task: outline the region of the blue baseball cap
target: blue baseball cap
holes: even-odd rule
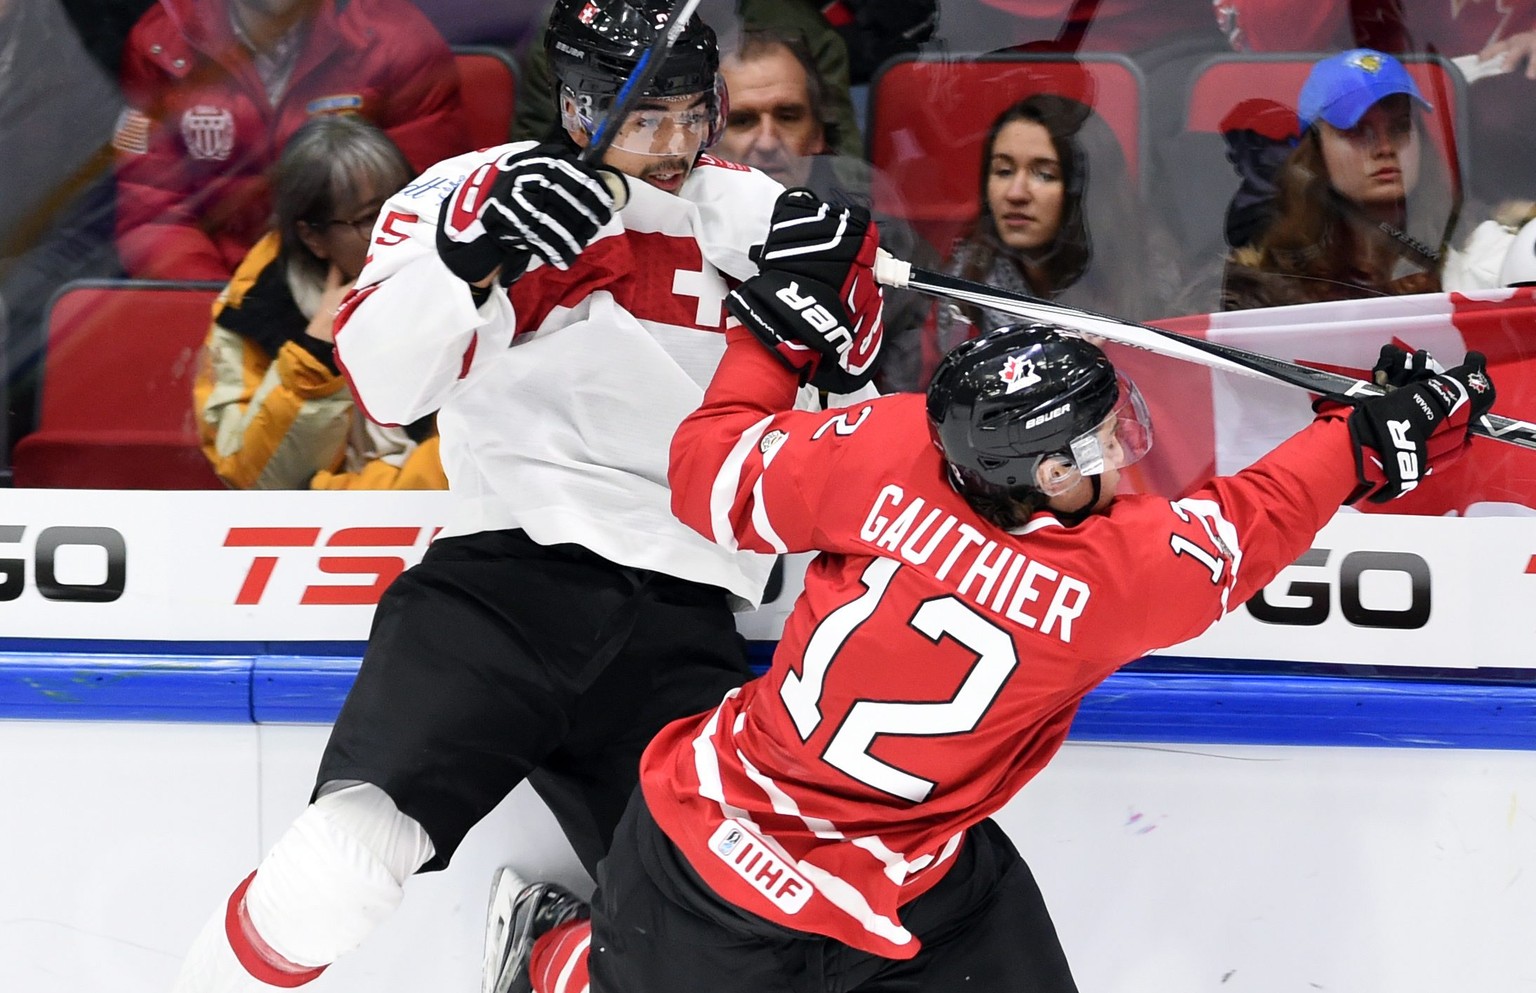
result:
[[[1428,110],[1434,109],[1423,97],[1402,63],[1391,55],[1370,49],[1354,49],[1321,60],[1313,68],[1301,89],[1298,104],[1298,114],[1304,127],[1311,127],[1320,118],[1336,128],[1347,129],[1354,127],[1369,108],[1382,99],[1395,94],[1407,94]]]

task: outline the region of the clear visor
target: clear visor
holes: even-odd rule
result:
[[[702,149],[711,132],[714,119],[714,110],[709,98],[694,94],[674,98],[646,97],[639,108],[629,113],[614,133],[610,147],[630,153],[651,156],[675,156],[692,157]],[[595,108],[590,99],[576,106],[575,124],[589,135],[594,134],[607,108]]]
[[[1041,474],[1040,487],[1048,496],[1057,496],[1076,486],[1083,477],[1100,475],[1111,470],[1118,470],[1134,464],[1148,453],[1152,444],[1151,420],[1143,398],[1134,383],[1117,373],[1120,397],[1112,411],[1091,430],[1081,434],[1070,442],[1072,464],[1068,465],[1063,457],[1057,456],[1048,460],[1047,471]]]

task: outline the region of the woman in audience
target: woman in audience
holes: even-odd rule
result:
[[[1068,305],[1133,318],[1165,316],[1157,312],[1177,281],[1165,262],[1173,253],[1148,251],[1140,206],[1130,181],[1119,143],[1099,116],[1081,102],[1050,94],[1037,94],[1009,106],[994,120],[983,146],[979,215],[971,231],[957,242],[946,270],[951,274]],[[928,368],[959,342],[1018,320],[1011,316],[974,306],[945,304],[938,309]]]
[[[1277,173],[1275,217],[1253,244],[1236,250],[1227,258],[1220,304],[1226,310],[1413,293],[1440,292],[1444,250],[1455,221],[1449,176],[1438,156],[1423,153],[1424,129],[1419,115],[1431,109],[1400,61],[1370,49],[1356,49],[1319,61],[1301,89],[1298,110],[1303,134]]]
[[[194,398],[204,450],[220,478],[239,489],[426,489],[447,487],[430,424],[388,429],[371,423],[357,408],[334,359],[331,326],[337,306],[362,269],[379,209],[414,174],[399,148],[381,131],[356,116],[321,116],[301,126],[284,148],[274,176],[275,228],[251,249],[216,303]]]

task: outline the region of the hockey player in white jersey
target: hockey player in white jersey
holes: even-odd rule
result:
[[[706,710],[750,674],[731,607],[759,602],[772,557],[728,550],[680,524],[670,512],[666,454],[675,427],[697,406],[723,352],[727,289],[756,272],[747,249],[763,240],[780,186],[763,174],[703,155],[725,114],[714,34],[695,18],[683,32],[638,106],[618,127],[602,166],[627,175],[627,202],[619,211],[601,174],[576,158],[666,15],[661,0],[558,0],[551,16],[548,47],[559,83],[562,141],[502,145],[440,162],[388,201],[374,230],[370,259],[336,321],[337,357],[363,410],[380,423],[409,423],[435,410],[455,511],[421,563],[398,578],[379,603],[363,664],[324,752],[310,804],[255,870],[219,905],[183,965],[177,991],[263,990],[301,986],[359,943],[399,904],[407,876],[445,867],[466,833],[525,778],[540,792],[590,873],[602,856],[636,781],[639,755],[656,730],[677,717]],[[558,892],[532,909],[557,911]]]

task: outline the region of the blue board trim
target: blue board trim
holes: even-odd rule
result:
[[[1486,748],[1536,750],[1536,684],[1290,674],[1183,672],[1160,665],[1157,670],[1132,668],[1113,675],[1085,699],[1071,731],[1074,740],[1165,743]],[[230,723],[328,723],[333,721],[358,668],[360,645],[136,643],[133,651],[100,651],[97,644],[75,643],[45,651],[42,645],[9,644],[0,653],[0,719]],[[772,643],[753,643],[752,660],[761,670],[771,654]]]

